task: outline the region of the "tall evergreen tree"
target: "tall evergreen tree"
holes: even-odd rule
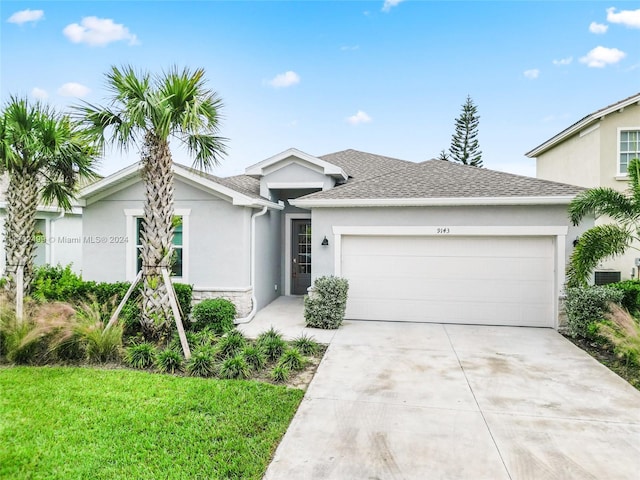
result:
[[[462,111],[459,117],[455,121],[455,132],[452,136],[450,151],[452,160],[463,164],[479,167],[483,165],[481,157],[483,153],[479,150],[478,133],[479,117],[477,114],[477,108],[470,96],[467,96],[466,102],[462,106]]]

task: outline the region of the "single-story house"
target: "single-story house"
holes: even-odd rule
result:
[[[240,316],[248,317],[280,295],[304,295],[314,279],[328,274],[346,277],[350,284],[346,318],[353,319],[556,327],[567,261],[575,238],[594,222],[576,227],[569,224],[566,204],[583,189],[574,186],[437,160],[416,163],[353,150],[347,150],[317,157],[292,148],[247,168],[244,175],[221,178],[175,164],[175,213],[180,219],[174,239],[178,259],[172,272],[176,280],[194,285],[195,299],[223,296],[235,302]],[[144,193],[138,163],[82,189],[78,202],[82,209],[81,256],[82,273],[85,279],[101,281],[133,280],[138,270],[139,231]]]

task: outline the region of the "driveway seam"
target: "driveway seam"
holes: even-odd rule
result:
[[[477,406],[480,414],[490,436],[506,472],[509,479],[513,480],[504,458],[489,425],[482,409],[479,404],[474,391],[470,383],[465,370],[460,360],[457,352],[454,346],[448,331],[446,325],[443,325],[444,330],[460,368],[461,369],[470,391]]]

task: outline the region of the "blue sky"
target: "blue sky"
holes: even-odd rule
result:
[[[486,2],[394,0],[360,1],[192,1],[90,1],[1,1],[0,8],[0,98],[4,104],[11,93],[44,99],[62,110],[82,99],[96,104],[105,101],[104,74],[112,65],[130,64],[156,73],[173,65],[205,68],[210,86],[224,101],[221,135],[229,138],[229,153],[215,173],[222,176],[244,172],[244,168],[293,146],[315,156],[350,148],[416,161],[429,159],[450,146],[453,124],[467,95],[475,101],[480,115],[480,141],[485,167],[535,176],[535,165],[523,154],[590,112],[640,91],[640,1],[536,2],[512,1]],[[136,150],[126,154],[107,152],[99,170],[107,175],[137,160]],[[183,151],[175,150],[174,160],[191,164]]]

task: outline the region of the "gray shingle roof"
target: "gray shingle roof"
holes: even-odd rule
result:
[[[360,180],[372,177],[412,164],[412,162],[350,149],[320,156],[319,158],[342,168],[349,176],[356,180]]]
[[[504,197],[535,197],[572,196],[584,190],[580,187],[481,168],[467,166],[441,160],[433,159],[418,164],[407,162],[398,169],[370,178],[349,182],[333,189],[315,193],[302,197],[309,200],[330,199],[406,199],[429,198],[471,198]]]

